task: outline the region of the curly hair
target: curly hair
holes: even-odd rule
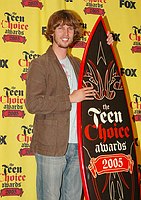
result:
[[[82,28],[81,26],[82,20],[78,14],[73,11],[69,10],[61,10],[57,11],[51,15],[48,21],[46,32],[44,34],[48,41],[53,42],[53,38],[52,35],[57,27],[61,24],[71,26],[74,28],[74,35],[73,42],[75,42],[80,39],[82,32]]]

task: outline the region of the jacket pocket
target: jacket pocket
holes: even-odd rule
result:
[[[55,120],[50,120],[46,119],[44,120],[40,120],[36,119],[36,125],[38,134],[36,135],[38,135],[38,139],[37,139],[39,143],[39,145],[46,146],[51,146],[56,144],[57,130],[57,121]]]

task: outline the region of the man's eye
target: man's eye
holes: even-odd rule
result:
[[[74,30],[74,28],[73,27],[69,27],[69,30]]]

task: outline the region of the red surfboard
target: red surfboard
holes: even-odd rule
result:
[[[84,193],[86,200],[139,200],[139,184],[137,166],[137,161],[135,149],[134,129],[132,125],[133,122],[130,116],[128,104],[129,100],[127,97],[127,89],[124,85],[123,80],[120,75],[120,68],[117,62],[112,45],[107,45],[106,39],[107,37],[107,31],[104,19],[100,16],[90,34],[84,53],[81,64],[78,85],[79,88],[89,86],[93,86],[95,92],[94,95],[94,100],[84,101],[78,104],[78,110],[77,114],[78,124],[78,143],[80,164]]]

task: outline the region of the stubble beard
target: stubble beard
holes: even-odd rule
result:
[[[69,48],[69,47],[73,42],[73,38],[72,40],[68,40],[70,41],[65,45],[66,44],[61,44],[61,42],[59,42],[55,37],[54,39],[55,44],[56,43],[58,47],[65,49]],[[63,42],[62,41],[62,43],[63,43]]]

